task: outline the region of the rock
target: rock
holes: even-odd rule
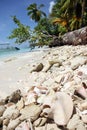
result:
[[[72,58],[70,62],[72,70],[73,69],[74,70],[78,68],[79,66],[84,64],[87,63],[87,57],[83,56],[79,56]]]
[[[59,128],[58,127],[56,124],[46,124],[46,126],[47,130],[62,130]]]
[[[58,127],[56,124],[52,123],[50,123],[52,124],[48,123],[44,126],[39,127],[35,127],[35,130],[62,130],[59,128]]]
[[[38,118],[38,119],[34,121],[33,125],[36,127],[38,127],[42,119],[43,118]]]
[[[19,116],[19,110],[17,110],[15,105],[11,105],[13,106],[7,107],[7,108],[3,114],[3,118],[15,119],[16,118]]]
[[[77,125],[77,130],[87,130],[85,126],[82,121],[78,123],[80,124]]]
[[[17,130],[30,130],[31,129],[32,130],[30,127],[28,122],[25,121],[21,123],[14,129]]]
[[[62,64],[61,61],[60,61],[57,59],[52,59],[54,60],[50,60],[49,63],[51,66],[55,64],[57,64],[57,68],[58,67]]]
[[[76,129],[79,124],[81,121],[78,115],[76,114],[74,115],[73,116],[69,121],[67,125],[67,128],[71,130],[72,130]]]
[[[20,124],[20,120],[18,118],[14,120],[10,120],[10,123],[8,125],[8,130],[13,130]]]
[[[17,47],[13,47],[17,50],[19,50],[21,49]]]
[[[48,119],[43,117],[41,120],[40,124],[39,125],[39,126],[43,126],[46,122],[47,120]]]
[[[3,127],[5,125],[6,127],[9,123],[9,118],[7,118],[3,120]]]
[[[46,127],[44,126],[40,126],[42,127],[35,127],[35,130],[46,130]]]
[[[21,97],[21,91],[19,90],[17,90],[14,92],[9,96],[5,99],[5,100],[6,103],[10,102],[17,103],[19,99],[20,101]]]
[[[56,37],[52,39],[54,40],[51,42],[50,42],[49,46],[50,48],[60,46],[64,45],[63,40],[60,38]]]
[[[3,128],[3,130],[7,130],[7,126],[4,125]]]
[[[64,79],[64,75],[62,74],[60,75],[57,76],[57,78],[56,76],[54,80],[58,83],[61,83]]]
[[[63,42],[64,45],[68,44],[69,45],[86,45],[87,43],[87,27],[82,28],[71,32],[69,32],[67,33],[62,36]]]
[[[83,122],[87,124],[87,113],[86,115],[82,115],[81,117]]]
[[[33,104],[29,104],[29,105],[24,107],[24,108],[20,110],[21,115],[20,119],[23,120],[30,118],[32,121],[35,121],[39,116],[41,112],[41,110],[40,106]]]
[[[78,102],[78,106],[81,111],[86,110],[87,110],[87,100],[83,101],[85,102],[79,103]]]
[[[17,103],[16,105],[18,110],[21,110],[24,106],[24,99],[22,97]]]
[[[6,109],[4,105],[1,105],[0,108],[0,116],[2,116],[5,110]]]
[[[42,126],[46,123],[47,119],[48,118],[41,117],[43,118],[38,118],[33,124],[35,127]]]
[[[31,73],[35,71],[38,72],[40,72],[43,68],[44,67],[42,63],[38,64],[32,71],[31,69]]]
[[[46,64],[43,69],[42,71],[44,72],[48,72],[48,71],[52,66],[49,62],[47,63]]]
[[[4,99],[0,99],[0,105],[5,105],[5,100]]]
[[[1,116],[0,118],[0,126],[2,126],[3,122],[3,118]]]

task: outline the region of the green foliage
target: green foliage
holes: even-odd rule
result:
[[[59,25],[58,31],[59,29],[59,34],[60,36],[66,33],[67,31],[66,27],[62,27],[64,26]]]
[[[7,38],[11,39],[15,39],[13,38],[17,39],[15,41],[15,43],[19,43],[19,44],[24,42],[28,40],[29,40],[30,36],[30,31],[29,33],[30,27],[28,26],[26,26],[22,24],[21,23],[16,17],[17,16],[14,16],[12,17],[15,24],[17,24],[18,27],[14,29],[11,33],[11,35]]]
[[[28,13],[27,13],[30,18],[36,22],[38,23],[34,29],[35,30],[30,30],[30,27],[28,26],[23,25],[16,17],[17,16],[13,16],[12,18],[14,22],[17,26],[18,27],[14,29],[9,37],[11,39],[15,38],[16,40],[15,42],[20,44],[26,41],[28,41],[30,43],[30,47],[33,49],[36,45],[37,46],[41,47],[45,45],[49,45],[53,40],[56,37],[60,36],[69,31],[77,29],[87,25],[87,0],[55,0],[55,3],[52,10],[51,15],[50,13],[48,17],[46,17],[46,14],[42,11],[41,10],[42,6],[43,7],[45,6],[42,4],[38,6],[36,3],[30,4],[27,8]]]
[[[54,6],[51,14],[52,18],[60,18],[62,22],[63,20],[66,21],[67,24],[64,26],[66,27],[68,31],[74,30],[83,27],[81,26],[86,26],[87,24],[85,14],[87,14],[86,9],[87,7],[86,2],[87,4],[86,0],[59,0],[59,3],[58,0],[56,0],[56,4]],[[58,10],[58,14],[57,12]],[[58,24],[60,24],[59,22]]]
[[[30,43],[30,47],[33,49],[35,46],[41,47],[45,45],[49,45],[49,43],[52,39],[52,36],[50,36],[47,34],[45,33],[47,32],[44,33],[38,30],[39,31],[33,31],[31,38],[29,42]]]
[[[30,4],[27,8],[28,13],[27,13],[29,17],[30,15],[30,18],[36,22],[38,22],[44,15],[46,18],[46,14],[42,11],[41,12],[40,8],[45,6],[42,4],[38,6],[37,5],[36,3],[32,3],[34,4]]]
[[[35,28],[36,31],[39,31],[43,33],[46,33],[46,35],[58,35],[59,31],[58,33],[58,25],[56,25],[52,24],[52,23],[51,19],[46,18],[42,18],[38,23],[36,27]]]

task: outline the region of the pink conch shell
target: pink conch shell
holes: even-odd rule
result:
[[[61,125],[66,125],[68,122],[73,112],[73,103],[71,97],[67,94],[63,92],[59,92],[52,94],[52,95],[47,97],[44,103],[44,107],[46,105],[51,106],[49,108],[45,108],[45,111],[43,108],[43,112],[47,113],[48,117],[53,119],[54,120],[56,124]]]

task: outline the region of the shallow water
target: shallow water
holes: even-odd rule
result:
[[[28,52],[39,51],[43,50],[41,51],[48,50],[48,47],[45,46],[41,48],[35,47],[32,51],[31,48],[27,47],[28,48],[20,48],[20,50],[12,49],[14,48],[10,49],[0,49],[0,59],[6,58],[12,56],[16,56],[18,54],[27,53]]]
[[[3,58],[9,57],[10,56],[14,56],[21,53],[30,52],[31,51],[30,48],[21,48],[20,50],[10,49],[0,49],[0,59]]]

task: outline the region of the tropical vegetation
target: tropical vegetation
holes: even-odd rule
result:
[[[38,4],[34,3],[30,5],[27,7],[28,14],[27,12],[28,16],[32,17],[30,18],[35,21],[36,22],[38,22],[44,15],[46,18],[46,14],[42,11],[41,12],[40,8],[45,6],[42,4],[38,6],[36,5]]]
[[[16,16],[13,16],[12,18],[15,24],[17,24],[18,27],[14,29],[9,37],[11,39],[15,38],[16,39],[15,42],[18,43],[22,43],[28,41],[30,45],[31,48],[33,48],[36,46],[41,46],[41,47],[45,45],[49,45],[54,39],[60,37],[65,33],[73,30],[78,29],[82,27],[87,25],[87,0],[55,0],[55,3],[49,16],[46,16],[46,13],[41,10],[42,6],[43,7],[45,6],[43,4],[39,5],[35,4],[37,3],[30,4],[27,8],[27,14],[30,18],[36,22],[37,22],[37,24],[32,31],[29,26],[26,26],[21,23],[20,20],[17,19]]]

